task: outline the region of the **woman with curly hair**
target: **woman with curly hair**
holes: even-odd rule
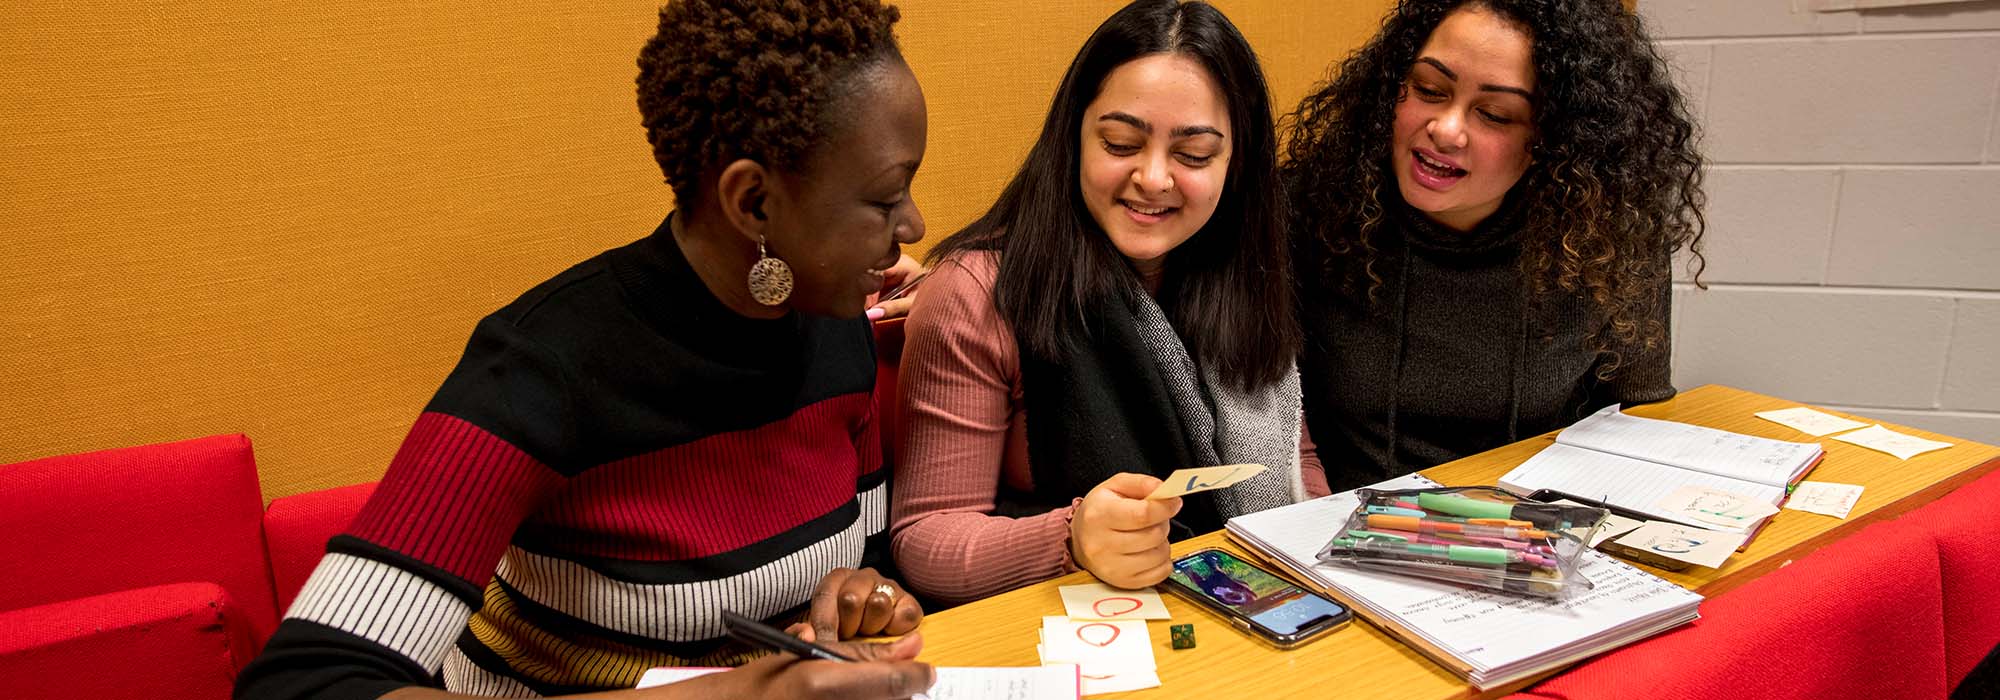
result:
[[[1084,568],[1110,584],[1133,588],[1159,583],[1170,571],[1169,540],[1219,529],[1226,518],[1326,492],[1301,423],[1295,358],[1297,341],[1269,94],[1253,51],[1227,17],[1205,2],[1138,0],[1109,17],[1083,45],[1060,84],[1039,136],[1017,174],[985,215],[932,250],[936,265],[909,315],[901,371],[903,429],[892,518],[896,559],[912,588],[945,601],[967,601]],[[1146,499],[1173,469],[1243,462],[1265,463],[1271,469],[1230,489],[1161,500]]]
[[[260,657],[241,673],[235,694],[240,698],[521,697],[614,691],[606,696],[880,698],[907,697],[932,683],[914,633],[890,645],[840,644],[837,639],[911,632],[923,615],[915,599],[867,566],[886,557],[886,474],[873,406],[874,358],[865,304],[924,226],[907,190],[925,150],[925,100],[891,33],[900,13],[873,0],[674,0],[660,10],[658,33],[639,54],[638,101],[648,140],[680,207],[649,236],[577,264],[484,319],[355,521],[335,539]],[[720,616],[727,610],[774,623],[864,660],[845,664],[768,654],[728,640]],[[631,690],[650,666],[742,667],[658,688]]]
[[[1701,163],[1688,110],[1639,22],[1615,0],[1403,0],[1385,20],[1382,30],[1284,120],[1291,136],[1282,172],[1291,200],[1306,342],[1301,361],[1307,417],[1336,491],[1424,468],[1564,426],[1608,404],[1653,402],[1671,397],[1668,327],[1673,253],[1686,245],[1700,262]]]

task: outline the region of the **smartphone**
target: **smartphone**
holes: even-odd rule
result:
[[[1276,575],[1220,549],[1209,548],[1192,553],[1173,562],[1172,572],[1164,583],[1171,592],[1191,600],[1230,620],[1231,624],[1280,648],[1293,648],[1351,622],[1353,613],[1339,603],[1295,585]]]

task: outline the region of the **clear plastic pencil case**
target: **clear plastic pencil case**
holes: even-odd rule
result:
[[[1576,568],[1586,543],[1609,512],[1600,507],[1532,502],[1492,486],[1391,490],[1359,489],[1360,504],[1317,555],[1320,561],[1378,571],[1423,577],[1546,597],[1560,597],[1568,590],[1590,588],[1591,584]]]

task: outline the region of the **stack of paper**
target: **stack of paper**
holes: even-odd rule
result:
[[[1784,498],[1787,485],[1797,480],[1824,456],[1820,444],[1779,441],[1682,423],[1625,415],[1614,404],[1560,432],[1555,442],[1498,480],[1501,487],[1524,495],[1545,489],[1583,500],[1599,501],[1642,514],[1651,519],[1742,533],[1755,532]],[[1726,511],[1716,512],[1719,503],[1730,506]]]
[[[1593,550],[1584,553],[1578,570],[1596,585],[1556,601],[1317,562],[1315,554],[1360,501],[1350,492],[1230,519],[1225,527],[1231,537],[1354,608],[1361,616],[1484,689],[1557,668],[1642,639],[1696,619],[1700,596]],[[1375,486],[1382,489],[1425,488],[1438,484],[1413,474]]]
[[[1086,696],[1107,693],[1158,687],[1160,682],[1145,620],[1073,620],[1064,616],[1045,616],[1040,634],[1041,642],[1036,648],[1043,664],[1076,664],[1081,680],[1081,694]]]

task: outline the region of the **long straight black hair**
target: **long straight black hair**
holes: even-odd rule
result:
[[[929,254],[933,263],[966,251],[995,250],[1001,254],[994,296],[999,313],[1013,326],[1027,353],[1058,362],[1077,349],[1078,338],[1089,334],[1087,307],[1107,296],[1139,290],[1137,275],[1089,213],[1082,198],[1079,175],[1082,118],[1110,72],[1127,62],[1150,55],[1170,53],[1191,57],[1203,66],[1227,98],[1232,145],[1223,192],[1213,216],[1196,234],[1168,254],[1158,300],[1193,358],[1239,388],[1258,389],[1284,377],[1296,355],[1301,336],[1295,316],[1284,195],[1276,176],[1276,140],[1268,87],[1254,52],[1236,27],[1219,11],[1205,2],[1136,0],[1107,19],[1085,43],[1062,79],[1035,145],[994,205],[978,220],[940,242]]]

